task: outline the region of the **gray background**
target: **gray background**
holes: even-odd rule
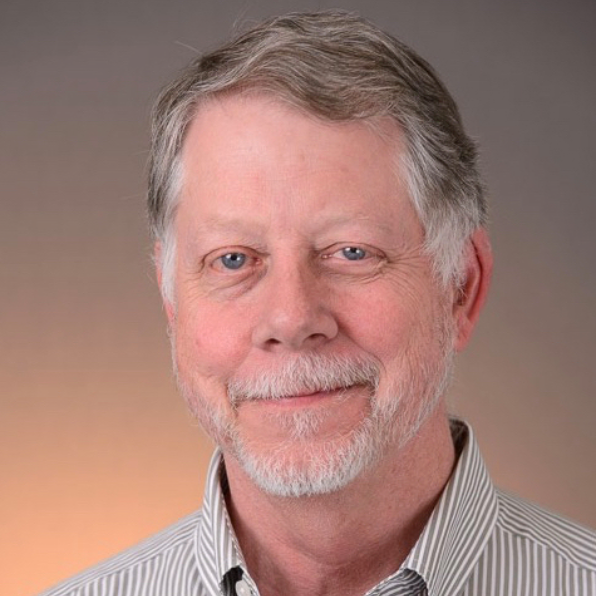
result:
[[[494,479],[505,488],[596,527],[595,339],[596,269],[594,154],[596,131],[596,2],[585,0],[470,1],[420,0],[319,2],[261,0],[238,2],[33,0],[29,2],[3,2],[0,11],[0,162],[2,170],[0,349],[2,398],[1,502],[0,593],[29,594],[145,536],[199,506],[210,446],[185,412],[171,379],[165,326],[148,254],[151,245],[145,230],[143,197],[149,108],[157,90],[199,50],[209,48],[228,35],[235,22],[293,10],[339,7],[355,10],[402,38],[435,66],[459,102],[469,132],[481,142],[484,168],[492,199],[492,232],[497,264],[491,296],[473,343],[460,362],[452,397],[453,408],[472,421]]]

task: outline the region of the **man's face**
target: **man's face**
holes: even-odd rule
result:
[[[400,134],[388,126],[390,142],[360,123],[325,124],[268,98],[232,96],[203,105],[187,133],[183,154],[184,184],[175,223],[177,255],[174,304],[168,307],[179,384],[188,403],[209,434],[264,489],[275,494],[296,495],[328,492],[342,487],[394,446],[402,446],[422,423],[443,393],[453,347],[452,292],[441,290],[432,275],[431,261],[422,250],[423,230],[395,171]]]

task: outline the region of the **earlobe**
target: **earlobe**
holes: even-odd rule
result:
[[[492,251],[487,232],[484,228],[479,228],[470,238],[467,242],[464,255],[465,261],[463,280],[455,292],[453,306],[453,311],[456,328],[455,347],[457,351],[463,350],[469,341],[488,293],[492,272],[493,262]]]

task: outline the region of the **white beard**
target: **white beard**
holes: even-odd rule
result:
[[[342,360],[311,354],[299,357],[277,370],[252,381],[245,379],[238,383],[232,381],[228,388],[233,406],[239,399],[262,399],[269,395],[274,399],[288,395],[307,393],[304,389],[319,390],[363,384],[370,389],[369,410],[360,422],[345,436],[329,440],[323,444],[314,440],[321,425],[330,414],[328,410],[304,410],[276,415],[274,423],[288,430],[289,438],[274,451],[256,452],[244,441],[240,432],[233,432],[230,451],[253,481],[264,491],[272,495],[284,497],[298,497],[326,494],[343,489],[364,471],[374,465],[391,447],[400,449],[416,434],[423,423],[433,411],[448,386],[452,368],[452,352],[448,351],[441,361],[432,366],[427,363],[422,378],[419,371],[409,370],[393,383],[391,387],[379,394],[379,366],[372,360]]]
[[[224,414],[225,408],[216,409],[177,375],[179,386],[193,412],[228,455],[236,459],[253,482],[262,490],[272,495],[283,497],[298,497],[327,494],[340,490],[381,459],[390,448],[400,449],[413,437],[433,411],[448,387],[451,376],[453,357],[451,334],[444,329],[439,332],[440,339],[431,358],[420,346],[410,347],[397,376],[389,386],[379,391],[380,365],[372,358],[336,358],[313,353],[299,355],[283,363],[272,371],[262,371],[248,378],[231,379],[228,384],[228,396],[234,412],[242,402],[284,397],[359,385],[370,391],[369,407],[362,419],[348,433],[324,442],[315,440],[319,429],[331,411],[324,408],[305,409],[298,411],[277,413],[274,420],[263,420],[263,425],[272,422],[287,431],[288,438],[273,451],[255,450],[244,438],[234,418]]]

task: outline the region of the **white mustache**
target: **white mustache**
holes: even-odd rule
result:
[[[380,367],[373,358],[333,356],[325,356],[313,353],[301,355],[277,365],[275,369],[262,370],[244,378],[231,378],[227,387],[230,402],[233,406],[243,401],[264,400],[276,400],[299,395],[307,395],[318,392],[325,392],[343,389],[356,385],[369,386],[372,393],[378,388],[380,372]]]

